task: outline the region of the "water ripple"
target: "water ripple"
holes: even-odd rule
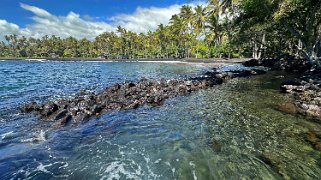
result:
[[[168,79],[192,76],[202,71],[199,67],[184,65],[144,63],[54,62],[41,62],[0,61],[0,136],[0,179],[161,179],[279,179],[286,176],[297,179],[316,179],[321,176],[320,153],[312,148],[304,139],[304,134],[312,128],[321,130],[321,126],[302,117],[283,114],[272,107],[275,103],[290,100],[278,92],[278,82],[282,81],[273,73],[262,76],[243,79],[234,79],[224,85],[196,92],[184,97],[177,97],[167,100],[163,106],[157,107],[144,106],[134,110],[114,111],[79,126],[53,129],[44,122],[38,121],[33,115],[20,113],[19,107],[24,103],[34,100],[39,101],[72,96],[81,89],[100,91],[106,86],[126,80],[135,80],[143,76],[157,79],[164,78]],[[260,157],[264,155],[277,165],[268,164]],[[240,65],[226,68],[240,69]]]

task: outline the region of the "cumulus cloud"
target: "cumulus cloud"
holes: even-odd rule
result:
[[[139,7],[131,14],[119,14],[108,19],[108,22],[102,21],[95,21],[91,19],[73,12],[68,13],[66,16],[56,16],[45,10],[38,7],[33,6],[21,3],[20,6],[24,9],[33,13],[35,15],[32,17],[33,23],[29,24],[22,28],[15,24],[0,19],[0,41],[3,40],[3,36],[9,34],[14,34],[38,38],[47,35],[56,35],[64,38],[71,36],[75,37],[79,39],[84,38],[92,39],[103,32],[110,31],[115,31],[116,27],[120,25],[132,31],[145,33],[151,30],[155,30],[159,24],[167,24],[169,21],[172,15],[179,13],[181,5],[173,5],[164,8],[154,7],[145,8]],[[195,6],[197,4],[190,4],[191,6]]]
[[[111,18],[111,20],[124,27],[132,31],[138,32],[142,32],[146,33],[150,30],[155,30],[159,24],[168,24],[169,21],[172,16],[172,15],[176,14],[180,12],[181,5],[173,5],[166,8],[159,8],[155,7],[145,8],[138,7],[134,13],[132,14],[121,14]]]
[[[8,34],[20,34],[20,30],[18,25],[11,23],[7,22],[6,20],[2,20],[0,19],[0,39],[1,41],[3,37]]]

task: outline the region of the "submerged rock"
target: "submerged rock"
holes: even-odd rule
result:
[[[316,134],[315,132],[309,131],[306,136],[306,139],[316,150],[321,151],[321,137]]]
[[[53,127],[58,128],[65,126],[70,120],[71,122],[72,116],[69,114],[68,114],[65,116],[60,119],[59,119],[54,123]]]
[[[277,154],[269,152],[263,152],[262,154],[257,157],[263,162],[269,166],[283,178],[286,179],[290,179],[290,177],[287,173],[286,169],[286,163],[281,160],[285,158],[280,157],[278,154]]]
[[[298,113],[315,118],[321,119],[321,90],[318,84],[321,83],[321,81],[311,79],[309,82],[304,80],[296,79],[294,80],[289,80],[283,81],[280,88],[282,93],[288,93],[292,95],[294,99],[295,108],[296,108],[295,112],[293,112],[294,107],[293,109],[287,113]],[[318,78],[318,76],[314,76],[313,78]]]
[[[41,114],[43,117],[47,117],[54,113],[55,112],[59,109],[58,105],[53,102],[49,102],[45,104],[44,104],[41,109]]]
[[[82,91],[72,99],[63,99],[54,101],[50,101],[42,105],[40,105],[34,102],[27,104],[23,107],[23,111],[28,113],[30,112],[34,112],[39,115],[41,119],[54,122],[54,127],[60,127],[64,126],[69,122],[75,123],[75,124],[87,121],[90,118],[99,116],[103,113],[113,110],[132,109],[136,109],[141,105],[146,103],[155,106],[162,105],[164,101],[170,97],[185,95],[197,90],[204,89],[218,85],[229,79],[240,77],[247,77],[265,73],[265,71],[259,70],[246,70],[244,71],[216,72],[207,72],[202,76],[186,79],[177,79],[167,80],[163,79],[159,81],[143,78],[136,82],[129,82],[127,81],[121,84],[116,84],[106,88],[104,91],[96,94],[90,92]]]
[[[24,112],[28,112],[37,111],[41,108],[40,107],[36,102],[30,102],[32,103],[25,104],[22,109],[23,109]]]
[[[295,103],[281,103],[283,104],[279,104],[276,106],[276,110],[278,110],[285,113],[292,114],[299,114],[301,112],[299,108],[297,107]]]

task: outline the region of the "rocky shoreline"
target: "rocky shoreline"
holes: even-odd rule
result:
[[[303,115],[318,119],[321,119],[321,74],[307,73],[306,72],[303,76],[297,79],[293,80],[284,81],[281,86],[281,91],[284,93],[288,93],[292,95],[294,99],[294,103],[283,104],[288,108],[283,108],[284,111],[288,111],[290,113],[294,113]]]
[[[30,113],[32,112],[42,120],[52,122],[54,127],[61,127],[70,124],[77,124],[88,120],[93,117],[98,117],[109,111],[127,109],[134,109],[144,104],[149,104],[155,106],[161,105],[167,99],[171,97],[186,95],[194,91],[204,89],[221,84],[229,79],[241,77],[247,77],[267,73],[263,70],[259,70],[253,67],[261,66],[269,68],[270,70],[285,71],[297,74],[299,78],[284,81],[280,86],[281,93],[292,94],[294,101],[290,103],[282,103],[277,106],[277,109],[286,113],[299,114],[321,120],[321,72],[319,72],[303,60],[298,59],[296,60],[276,60],[272,59],[258,60],[253,59],[242,63],[245,67],[254,68],[249,70],[218,72],[215,68],[211,71],[205,73],[201,76],[187,79],[181,79],[167,80],[163,79],[159,81],[143,78],[136,82],[125,82],[121,84],[116,84],[106,88],[105,90],[99,93],[81,92],[72,99],[63,99],[47,102],[43,104],[39,104],[35,102],[29,103],[23,106],[23,112]]]
[[[32,112],[44,121],[51,122],[54,127],[62,127],[68,124],[78,124],[89,120],[94,117],[98,117],[109,111],[127,109],[134,109],[144,104],[149,104],[153,106],[159,106],[167,99],[171,97],[186,95],[192,92],[218,85],[232,78],[245,77],[266,73],[266,71],[257,69],[237,71],[219,72],[218,73],[214,68],[213,71],[207,72],[200,76],[188,79],[168,80],[163,79],[159,81],[143,78],[136,82],[125,82],[121,84],[116,84],[106,88],[105,90],[99,93],[80,92],[77,96],[71,99],[63,99],[47,102],[43,104],[39,104],[35,102],[30,103],[23,106],[23,112],[30,113]]]
[[[265,60],[251,60],[243,63],[246,67],[260,66],[264,66],[270,68],[271,70],[284,71],[296,74],[296,78],[283,81],[280,85],[280,92],[291,96],[293,100],[292,102],[280,102],[275,108],[280,111],[284,113],[296,115],[301,115],[307,117],[317,124],[321,123],[321,71],[313,67],[304,60],[285,59],[281,60],[274,60],[269,59]],[[276,154],[271,153],[267,151],[259,155],[258,158],[275,170],[279,175],[285,179],[290,179],[289,175],[285,169],[286,163]],[[321,151],[321,134],[318,128],[308,128],[307,132],[303,133],[301,137],[304,141],[308,143],[317,151]]]
[[[243,63],[245,67],[254,67],[250,70],[220,72],[215,69],[197,77],[185,79],[177,79],[167,80],[163,79],[159,81],[143,78],[135,82],[126,82],[107,87],[104,91],[97,93],[81,92],[72,99],[62,99],[39,104],[35,102],[30,103],[23,106],[23,111],[27,113],[34,113],[40,119],[49,123],[55,128],[58,128],[70,125],[76,125],[98,117],[110,111],[116,110],[135,109],[142,105],[147,104],[154,106],[160,106],[166,99],[177,96],[183,96],[202,89],[206,89],[223,83],[233,78],[248,77],[266,73],[266,71],[253,68],[259,66],[264,66],[271,70],[292,72],[296,74],[297,78],[283,81],[280,85],[280,93],[285,93],[293,97],[293,102],[288,103],[278,102],[276,109],[285,113],[304,115],[316,119],[317,124],[321,122],[321,72],[314,69],[303,60],[287,61],[289,60],[250,60]],[[287,163],[277,154],[266,151],[265,150],[256,157],[269,166],[284,179],[288,179],[291,177],[285,169]],[[310,128],[305,132],[299,135],[301,139],[311,145],[316,151],[321,151],[321,132],[317,129]],[[219,146],[219,142],[215,141],[213,143]]]
[[[246,67],[259,66],[263,66],[268,67],[273,70],[280,70],[289,72],[297,74],[297,78],[283,81],[280,87],[281,92],[289,94],[293,97],[294,101],[289,103],[282,103],[278,105],[277,109],[283,112],[293,114],[298,114],[302,115],[316,119],[321,120],[321,72],[313,67],[304,60],[302,59],[288,59],[276,60],[272,59],[260,60],[251,60],[243,63]]]

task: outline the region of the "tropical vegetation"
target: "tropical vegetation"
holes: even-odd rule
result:
[[[106,32],[99,35],[94,40],[70,38],[62,38],[55,36],[45,36],[41,38],[36,38],[13,35],[5,35],[5,42],[0,42],[0,57],[82,57],[86,58],[104,56],[110,58],[201,58],[225,57],[227,58],[238,57],[269,58],[295,57],[302,58],[315,65],[320,67],[321,47],[321,0],[208,0],[207,4],[195,6],[183,5],[179,13],[172,16],[168,25],[160,24],[156,30],[145,33],[136,33],[119,26],[116,32]]]

